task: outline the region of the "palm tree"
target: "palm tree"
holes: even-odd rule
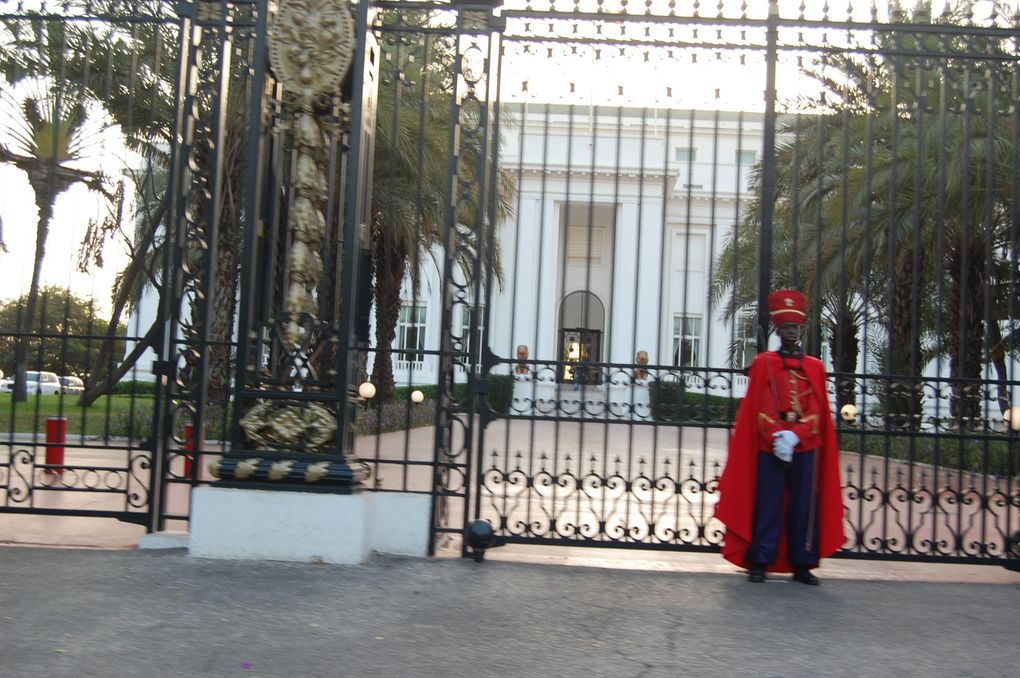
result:
[[[42,94],[24,96],[20,102],[20,116],[4,116],[0,125],[10,143],[0,143],[0,161],[13,165],[24,171],[33,190],[38,214],[32,277],[23,314],[18,327],[19,337],[16,353],[14,401],[27,400],[27,386],[26,382],[28,335],[34,325],[46,244],[50,229],[54,206],[58,196],[78,182],[105,196],[112,197],[101,172],[81,169],[75,166],[84,156],[96,130],[91,123],[87,108],[71,87],[60,87],[52,81],[41,81],[36,83]],[[18,104],[13,82],[3,86],[2,97],[7,104]]]
[[[947,51],[945,34],[918,32],[878,38],[889,56],[828,54],[814,73],[824,94],[803,103],[818,111],[810,125],[802,125],[799,118],[784,121],[778,128],[777,223],[783,213],[805,223],[795,246],[807,289],[829,306],[844,347],[855,345],[849,325],[877,316],[885,327],[884,373],[891,376],[887,386],[887,408],[891,425],[917,427],[921,411],[919,375],[933,353],[926,337],[934,338],[934,351],[948,357],[952,387],[951,412],[961,423],[977,422],[981,394],[965,384],[980,377],[984,352],[985,320],[993,310],[984,306],[991,275],[1016,247],[1010,240],[1009,198],[1015,189],[1014,152],[1005,120],[988,122],[993,107],[1008,111],[1008,77],[984,78],[971,61],[946,56],[937,62],[896,56],[903,53]],[[1001,49],[988,37],[953,38],[952,50],[999,54]],[[930,22],[928,7],[918,7],[909,19],[918,23]],[[961,14],[949,12],[937,21],[958,24]],[[939,322],[939,300],[945,300],[945,319]],[[854,370],[856,360],[844,364]]]
[[[81,404],[90,404],[125,375],[147,348],[157,349],[164,326],[159,317],[141,335],[130,354],[120,361],[116,355],[115,331],[123,314],[131,309],[146,287],[154,287],[161,296],[171,293],[170,281],[162,280],[162,259],[172,230],[167,228],[168,198],[166,191],[175,102],[167,94],[175,90],[179,55],[175,25],[157,20],[127,23],[75,22],[40,17],[30,23],[49,32],[59,31],[60,39],[37,43],[30,34],[13,42],[1,55],[9,70],[48,78],[59,72],[65,82],[80,83],[82,96],[103,107],[119,128],[126,146],[141,158],[141,169],[130,169],[137,191],[135,213],[124,218],[135,223],[128,264],[118,277],[110,322],[93,372],[89,376]],[[195,273],[194,287],[204,289],[214,276],[213,295],[202,295],[213,311],[202,317],[200,305],[192,304],[187,325],[200,331],[208,317],[209,399],[212,404],[225,404],[229,387],[229,348],[234,325],[247,161],[243,148],[247,140],[248,111],[245,72],[248,65],[242,55],[235,55],[230,67],[236,76],[226,98],[225,129],[221,137],[223,198],[216,207],[219,226],[214,243],[218,256],[206,268],[200,251],[188,251],[184,267]],[[132,6],[139,16],[161,17],[174,14],[171,4],[163,0],[140,0]],[[119,0],[91,0],[86,11],[94,15],[117,16],[123,11]],[[207,145],[197,144],[190,160],[193,167],[205,168],[211,155]],[[192,222],[208,224],[214,221],[202,205],[193,204],[189,206]],[[111,230],[93,230],[85,249],[98,250]],[[24,31],[24,23],[13,19],[4,21],[12,35]],[[197,101],[195,105],[208,112],[211,101]],[[104,68],[96,68],[95,56],[103,55]],[[203,70],[217,67],[206,59]],[[183,299],[170,299],[179,306]]]
[[[170,144],[173,103],[164,94],[171,90],[176,58],[174,27],[163,22],[133,22],[127,32],[104,22],[74,22],[27,12],[23,18],[7,17],[2,22],[9,39],[0,43],[0,67],[10,83],[31,79],[59,83],[64,92],[72,92],[80,107],[100,107],[117,124],[127,146],[144,160],[143,169],[134,172],[134,185],[142,187],[138,210],[134,215],[119,214],[112,228],[90,229],[79,261],[83,269],[96,261],[106,239],[119,230],[121,218],[138,222],[126,267],[117,277],[111,316],[81,399],[84,405],[90,404],[130,370],[146,348],[156,347],[162,326],[157,320],[125,360],[119,361],[117,328],[145,285],[160,285],[157,274],[165,201],[153,199],[151,184],[165,173],[167,150]],[[95,0],[90,10],[97,15],[117,16],[124,8],[114,0]],[[139,13],[158,10],[162,0],[139,0],[134,9]],[[96,55],[102,55],[108,67],[96,68]]]
[[[799,122],[780,126],[780,134],[795,140],[779,150],[782,165],[797,163],[797,182],[784,194],[796,196],[796,213],[805,221],[799,244],[804,292],[820,301],[822,321],[828,328],[836,373],[857,372],[861,332],[866,322],[884,319],[888,347],[883,373],[900,377],[884,385],[889,423],[899,426],[919,424],[921,402],[916,378],[922,368],[919,333],[911,306],[922,296],[913,248],[901,246],[905,236],[895,229],[883,229],[889,224],[909,225],[910,221],[886,214],[882,198],[890,193],[885,164],[891,137],[887,129],[889,115],[859,109],[853,98],[868,89],[854,77],[854,87],[829,85],[846,105],[842,111],[818,115],[806,126]],[[854,403],[856,392],[853,378],[839,377],[838,404]],[[798,146],[798,158],[790,158],[789,145]],[[852,60],[846,69],[860,75]]]
[[[818,239],[818,232],[829,233],[827,229],[816,229],[805,225],[812,210],[810,200],[801,196],[798,202],[788,197],[796,194],[799,186],[791,177],[797,166],[792,157],[798,153],[795,133],[803,121],[788,121],[782,125],[786,131],[777,150],[780,171],[777,182],[779,198],[774,211],[772,288],[797,287],[806,293],[821,322],[821,327],[809,325],[805,338],[805,346],[809,353],[818,353],[824,336],[828,336],[828,345],[836,375],[856,373],[860,348],[859,331],[868,316],[868,308],[859,290],[860,280],[852,272],[843,282],[830,270],[817,271],[818,253],[823,247]],[[758,242],[760,235],[760,198],[750,203],[743,219],[736,224],[720,253],[713,270],[710,293],[713,304],[722,304],[724,321],[734,322],[742,312],[754,306],[758,299]],[[856,384],[852,377],[838,377],[837,405],[856,402]],[[760,186],[760,165],[752,170],[751,186]]]
[[[986,357],[985,334],[995,337],[999,332],[985,327],[995,307],[986,307],[992,273],[1015,248],[1010,208],[1015,182],[1015,161],[1010,118],[996,114],[1010,108],[1010,76],[989,74],[982,65],[947,55],[936,62],[897,55],[911,52],[1004,54],[994,39],[979,36],[955,37],[949,45],[945,34],[928,31],[882,39],[893,54],[883,61],[843,56],[825,59],[827,68],[849,75],[843,86],[829,79],[826,90],[842,102],[845,124],[830,131],[829,139],[846,139],[850,152],[836,156],[845,176],[842,195],[834,184],[828,192],[833,207],[851,215],[842,241],[823,254],[830,266],[848,250],[857,257],[870,256],[876,273],[883,274],[872,298],[882,298],[889,335],[887,373],[916,376],[930,357],[922,345],[925,334],[936,338],[936,352],[948,358],[951,386],[950,414],[962,425],[973,425],[980,420],[981,392],[971,385],[980,379]],[[920,415],[919,398],[915,393],[897,410],[913,421]],[[929,7],[919,5],[909,19],[922,24],[931,22]],[[935,22],[957,24],[965,13],[950,10]],[[933,300],[945,301],[945,318],[941,321]]]
[[[414,295],[418,293],[418,268],[437,248],[445,245],[445,231],[451,181],[456,170],[449,155],[451,109],[453,86],[453,52],[451,46],[422,33],[401,38],[399,55],[384,55],[381,61],[373,176],[371,238],[376,326],[375,353],[371,379],[376,386],[376,398],[380,403],[392,399],[394,387],[391,347],[395,339],[401,304],[401,287],[409,272]],[[492,262],[494,281],[500,278],[499,247],[492,233],[488,242],[473,242],[475,214],[465,209],[456,214],[456,221],[463,226],[454,237],[466,238],[479,254],[480,264],[486,265],[483,253],[490,247],[495,253]],[[496,211],[494,222],[498,223],[510,214],[515,188],[510,174],[500,171],[495,173]],[[467,280],[486,275],[465,257],[458,262]],[[428,22],[428,16],[424,13],[413,17],[401,16],[402,22]],[[500,120],[505,127],[510,121],[505,113]],[[415,59],[406,59],[412,49],[417,53]],[[462,111],[461,115],[476,115],[471,111]],[[384,52],[396,47],[384,45]],[[485,170],[471,167],[468,172]]]

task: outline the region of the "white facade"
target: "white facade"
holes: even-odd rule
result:
[[[649,365],[712,368],[742,367],[754,356],[755,340],[743,323],[723,323],[719,306],[709,305],[708,285],[719,253],[754,197],[749,190],[749,171],[762,155],[763,117],[758,113],[543,105],[512,106],[505,122],[499,165],[518,186],[513,215],[497,227],[504,283],[492,290],[486,314],[490,349],[504,361],[493,372],[511,373],[519,346],[527,346],[529,361],[567,361],[571,330],[582,330],[598,337],[590,362],[632,365],[639,351],[647,352]],[[442,253],[433,251],[419,260],[417,294],[408,276],[402,291],[404,303],[393,349],[421,349],[420,355],[393,355],[396,385],[430,385],[439,382],[437,350],[444,332],[464,335],[470,320],[460,307],[447,328],[442,327]],[[529,399],[555,398],[563,414],[562,382],[569,376],[550,366],[532,365],[533,386]],[[156,316],[156,295],[147,290],[130,320],[129,334],[144,331]],[[151,379],[152,351],[147,351],[127,379]],[[634,381],[630,367],[604,371],[605,381],[620,385]],[[925,400],[929,416],[946,417],[948,394]],[[622,397],[635,412],[645,397],[629,386]],[[924,370],[929,377],[948,377],[948,368],[933,361]],[[1020,365],[1009,361],[1010,402],[1017,402],[1013,381]],[[873,360],[863,344],[858,372],[867,373]],[[882,327],[870,329],[867,343],[884,344]],[[862,413],[878,401],[874,393],[861,395]],[[985,405],[990,420],[998,417],[999,404],[990,398]],[[613,411],[609,389],[601,389],[606,411]],[[713,384],[713,394],[727,395],[728,383]],[[741,396],[741,377],[735,378],[733,395]],[[990,366],[986,378],[996,378]],[[697,391],[697,379],[687,385]],[[599,411],[589,403],[586,412]]]
[[[650,365],[674,365],[687,359],[694,366],[729,366],[734,328],[721,322],[718,308],[709,307],[708,286],[713,262],[749,201],[748,172],[761,153],[763,126],[760,114],[629,109],[531,106],[510,110],[515,123],[506,134],[500,157],[501,169],[514,177],[518,190],[514,215],[498,227],[504,284],[492,292],[488,317],[491,350],[502,358],[514,358],[518,345],[527,345],[530,360],[566,360],[565,331],[580,325],[598,336],[592,362],[634,363],[637,351],[647,351]],[[414,300],[405,292],[406,304],[425,305],[425,348],[439,348],[441,312],[440,276],[430,258],[421,265],[421,298]],[[398,384],[429,384],[438,381],[435,357],[414,365],[397,364],[395,378]],[[453,331],[460,331],[455,317]]]
[[[526,345],[530,361],[570,360],[564,341],[573,293],[590,293],[587,328],[599,333],[601,344],[592,362],[634,364],[638,351],[646,351],[649,365],[703,367],[710,379],[712,368],[743,368],[756,353],[755,318],[750,322],[723,322],[721,306],[709,303],[709,283],[720,251],[755,197],[749,190],[749,169],[762,157],[763,116],[757,113],[532,105],[512,108],[512,124],[501,148],[500,167],[514,177],[518,190],[514,215],[498,227],[505,284],[492,292],[488,316],[490,349],[506,362],[493,372],[511,373],[518,346]],[[572,406],[590,414],[642,418],[647,399],[628,368],[605,370],[607,385],[575,396],[565,392],[553,367],[533,366],[527,388],[518,375],[514,407],[518,413],[542,413],[539,401],[546,400],[548,412],[569,415]],[[414,303],[425,306],[425,349],[439,348],[441,311],[440,276],[430,258],[421,268],[422,294]],[[395,378],[398,385],[436,384],[438,359],[426,356],[423,362],[412,365],[396,363]],[[924,405],[927,417],[948,417],[949,385],[932,382]],[[883,328],[871,326],[862,343],[857,372],[867,374],[877,346],[886,345]],[[735,374],[731,388],[726,377],[712,382],[711,393],[742,397],[745,378]],[[881,405],[881,394],[864,382],[857,389],[862,415]],[[1002,424],[994,389],[986,389],[985,414],[993,424]],[[945,362],[933,361],[923,368],[928,379],[945,379],[950,374]],[[706,385],[699,377],[688,377],[688,389],[699,391]],[[1007,367],[1012,381],[1020,366],[1014,359]],[[830,371],[827,343],[820,348]],[[991,366],[986,367],[986,379],[996,379]],[[1009,400],[1017,402],[1016,388],[1011,386]],[[455,317],[452,332],[462,332]],[[779,341],[770,335],[771,348]]]

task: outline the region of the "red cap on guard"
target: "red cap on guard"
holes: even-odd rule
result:
[[[806,299],[802,292],[794,290],[779,290],[770,294],[767,298],[767,303],[773,323],[776,326],[789,323],[804,324],[806,320]]]

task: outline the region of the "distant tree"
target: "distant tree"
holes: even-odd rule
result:
[[[14,166],[24,172],[32,188],[38,213],[32,278],[23,311],[19,316],[18,335],[23,339],[18,347],[14,368],[15,379],[14,400],[23,401],[27,398],[27,337],[35,331],[43,261],[57,197],[79,183],[111,199],[113,195],[102,172],[83,169],[79,164],[103,132],[105,125],[89,106],[81,89],[73,83],[56,79],[52,75],[60,72],[59,55],[53,48],[64,40],[62,24],[55,22],[39,23],[5,24],[9,34],[0,53],[0,95],[7,110],[0,118],[0,162]],[[14,54],[31,54],[33,61],[47,65],[48,70],[28,71]]]
[[[780,117],[777,128],[772,286],[789,284],[794,270],[799,276],[795,283],[819,305],[821,323],[828,328],[835,372],[856,373],[861,333],[869,323],[882,325],[885,344],[868,351],[890,378],[884,403],[889,423],[898,428],[919,426],[923,403],[922,370],[936,356],[948,362],[951,390],[949,413],[963,426],[981,425],[982,390],[976,386],[989,363],[1005,383],[1006,358],[1017,349],[1020,332],[1009,309],[1015,308],[1016,214],[1016,135],[1011,115],[1017,71],[999,36],[955,30],[973,20],[971,2],[948,3],[936,18],[928,1],[904,12],[897,5],[898,19],[917,28],[877,36],[874,54],[834,52],[820,56],[820,66],[805,67],[804,73],[820,82],[820,94],[792,104],[809,113]],[[759,223],[756,201],[735,229],[718,259],[713,280],[713,298],[723,302],[727,319],[753,302],[757,294]],[[840,380],[839,403],[855,400],[852,376]],[[998,16],[998,25],[1010,25],[1010,13]],[[982,55],[984,61],[960,55]]]
[[[81,297],[62,287],[44,287],[39,290],[35,330],[26,340],[26,369],[52,371],[62,375],[70,375],[86,378],[94,370],[107,320],[98,315],[95,300]],[[15,365],[18,341],[17,331],[28,301],[28,294],[0,304],[0,366]],[[118,328],[119,355],[123,355],[126,326],[122,325]]]

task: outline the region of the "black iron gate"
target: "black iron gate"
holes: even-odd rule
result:
[[[160,522],[162,479],[183,478],[192,473],[184,456],[161,457],[158,440],[162,392],[152,380],[149,365],[165,334],[162,323],[143,324],[138,310],[154,302],[145,287],[156,282],[164,321],[171,313],[159,256],[172,260],[166,236],[170,166],[182,156],[173,140],[181,117],[176,96],[186,90],[183,77],[195,28],[195,6],[102,0],[93,3],[7,2],[0,4],[3,118],[2,162],[27,174],[38,216],[16,206],[32,199],[14,190],[6,191],[8,244],[12,234],[34,233],[33,246],[8,247],[4,269],[14,279],[18,261],[36,261],[21,296],[8,300],[0,334],[9,383],[3,389],[5,431],[0,449],[0,512],[113,518],[155,529]],[[82,275],[43,271],[47,249],[65,250],[68,239],[82,244],[72,253]],[[126,266],[120,260],[104,263],[104,247],[110,240],[135,252]],[[66,194],[82,186],[90,191],[70,212],[61,200]],[[89,276],[107,281],[113,291],[88,283]]]
[[[771,286],[797,285],[812,299],[807,346],[831,367],[831,402],[839,415],[848,541],[843,556],[1006,563],[1020,519],[1014,406],[1019,109],[1015,18],[951,7],[944,11],[767,4],[713,7],[595,2],[364,2],[339,15],[337,2],[85,0],[29,10],[3,2],[5,97],[19,77],[115,127],[131,153],[130,182],[95,184],[120,218],[98,219],[95,233],[129,233],[132,252],[109,310],[80,312],[65,294],[59,327],[41,321],[54,307],[51,289],[27,317],[0,328],[4,341],[31,340],[17,373],[72,364],[71,342],[84,341],[85,399],[106,409],[78,408],[68,393],[52,401],[57,417],[70,412],[66,445],[44,440],[49,395],[12,403],[0,471],[4,511],[115,517],[158,530],[188,518],[190,489],[197,483],[316,484],[338,490],[366,476],[373,490],[431,493],[433,548],[458,539],[472,519],[488,520],[501,540],[524,543],[715,551],[724,535],[713,516],[717,480],[748,363],[765,338],[760,296]],[[37,157],[50,188],[99,178],[98,169]],[[26,161],[5,144],[2,163],[22,169]],[[70,496],[97,496],[109,504],[69,505]]]
[[[433,14],[376,26],[382,34],[401,34],[407,56],[441,35],[449,40],[453,106],[451,203],[446,221],[436,442],[438,495],[452,511],[436,514],[436,534],[456,533],[475,518],[491,522],[497,538],[510,542],[715,551],[724,535],[713,515],[716,486],[748,361],[767,339],[763,296],[772,286],[799,286],[812,299],[807,346],[831,367],[831,401],[840,425],[847,541],[843,556],[1002,563],[1015,557],[1020,504],[1015,443],[1015,215],[1018,46],[1014,16],[976,16],[964,5],[933,16],[929,9],[746,6],[693,9],[547,3],[420,6]],[[601,316],[585,306],[583,326],[605,333],[602,355],[583,364],[599,378],[565,379],[580,359],[558,345],[560,306],[579,291],[600,300]],[[475,361],[468,339],[484,334],[482,358]],[[458,327],[461,305],[482,321]]]
[[[4,511],[120,518],[159,531],[189,519],[191,487],[208,482],[342,491],[364,479],[368,468],[352,458],[358,383],[363,377],[371,283],[367,248],[375,90],[380,55],[366,29],[370,6],[315,0],[274,3],[263,0],[185,2],[104,0],[45,4],[36,11],[11,2],[4,17],[4,96],[39,103],[18,88],[43,88],[51,108],[25,105],[28,124],[47,132],[94,118],[121,154],[99,156],[96,170],[79,170],[63,153],[79,141],[75,135],[30,167],[4,148],[3,160],[40,176],[52,199],[72,178],[89,185],[109,207],[110,217],[91,226],[89,245],[82,248],[98,264],[105,236],[128,250],[128,261],[115,286],[108,331],[103,335],[98,313],[88,315],[88,331],[67,330],[76,308],[63,300],[63,326],[49,331],[30,316],[3,333],[20,346],[29,341],[35,370],[71,364],[84,379],[84,393],[30,394],[26,402],[12,397],[8,451],[0,468]],[[42,441],[46,409],[71,412],[70,438]],[[84,359],[66,351],[69,341],[85,342]],[[118,336],[116,327],[130,317],[130,336]],[[106,403],[105,428],[94,402]],[[119,390],[127,390],[129,403],[114,400]],[[112,171],[126,175],[118,185]]]

